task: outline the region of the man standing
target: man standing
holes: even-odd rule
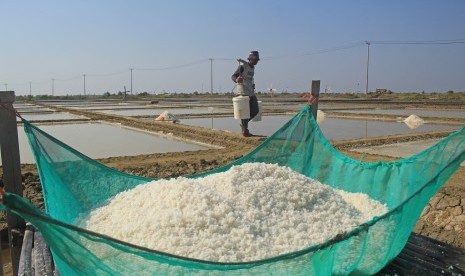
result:
[[[253,136],[248,129],[248,124],[250,120],[258,114],[259,110],[258,104],[258,100],[255,94],[254,73],[254,69],[259,60],[259,55],[258,51],[250,51],[247,62],[239,58],[239,66],[235,72],[232,76],[233,81],[239,85],[237,91],[240,95],[249,97],[250,113],[250,117],[247,119],[241,119],[242,136],[247,137]]]

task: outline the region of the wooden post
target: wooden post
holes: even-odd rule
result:
[[[3,263],[2,256],[1,251],[2,253],[1,241],[0,243],[0,276],[3,276],[4,275],[3,270],[3,266],[4,268]]]
[[[16,117],[11,111],[13,111],[13,104],[15,97],[14,91],[4,91],[0,93],[0,115],[0,148],[3,170],[3,179],[5,191],[8,192],[17,194],[23,196],[21,171],[19,151],[18,135]],[[8,212],[7,215],[8,231],[9,245],[13,271],[13,275],[17,275],[21,250],[21,241],[19,237],[13,238],[13,232],[17,232],[18,229],[24,229],[25,225],[24,220],[17,216]]]
[[[316,99],[315,100],[311,105],[311,110],[315,120],[317,119],[318,104],[318,100],[320,89],[320,80],[312,80],[311,95],[312,96]]]

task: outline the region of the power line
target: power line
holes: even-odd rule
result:
[[[344,45],[343,45],[336,47],[331,48],[312,52],[297,54],[292,54],[276,56],[273,56],[262,58],[264,60],[272,60],[277,59],[292,58],[308,56],[316,55],[326,53],[338,51],[352,48],[361,46],[365,44],[365,42],[356,42]]]
[[[55,79],[55,81],[59,81],[64,82],[73,80],[77,79],[81,77],[81,75],[77,75],[77,76],[65,79]]]
[[[427,45],[438,45],[459,44],[465,44],[465,39],[455,39],[453,40],[435,40],[415,41],[370,41],[370,43],[375,44],[382,44],[401,45],[422,45],[420,44]]]
[[[86,74],[86,76],[97,77],[103,77],[112,76],[120,74],[127,72],[127,69],[123,70],[121,70],[116,72],[105,74]]]
[[[187,67],[202,63],[209,61],[211,59],[204,59],[202,60],[201,60],[194,62],[181,65],[172,66],[168,67],[154,68],[133,68],[134,70],[149,71],[158,71],[175,69],[180,68]]]

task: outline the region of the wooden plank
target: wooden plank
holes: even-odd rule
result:
[[[42,236],[39,232],[34,232],[34,241],[35,263],[35,275],[38,276],[50,275],[54,275],[53,268],[53,262],[49,248]]]
[[[33,225],[28,224],[25,231],[23,241],[21,253],[19,262],[18,273],[17,275],[23,276],[31,276],[33,275],[32,266],[32,250],[33,244],[34,230],[32,226]]]
[[[406,245],[400,254],[389,264],[376,275],[433,275],[452,276],[465,275],[465,251],[451,246],[441,242],[418,234],[412,233]]]

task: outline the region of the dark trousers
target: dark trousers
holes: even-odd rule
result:
[[[242,119],[241,122],[242,131],[244,132],[244,131],[248,130],[248,125],[249,121],[253,119],[258,113],[259,111],[258,100],[256,96],[249,96],[250,117],[249,119]]]

